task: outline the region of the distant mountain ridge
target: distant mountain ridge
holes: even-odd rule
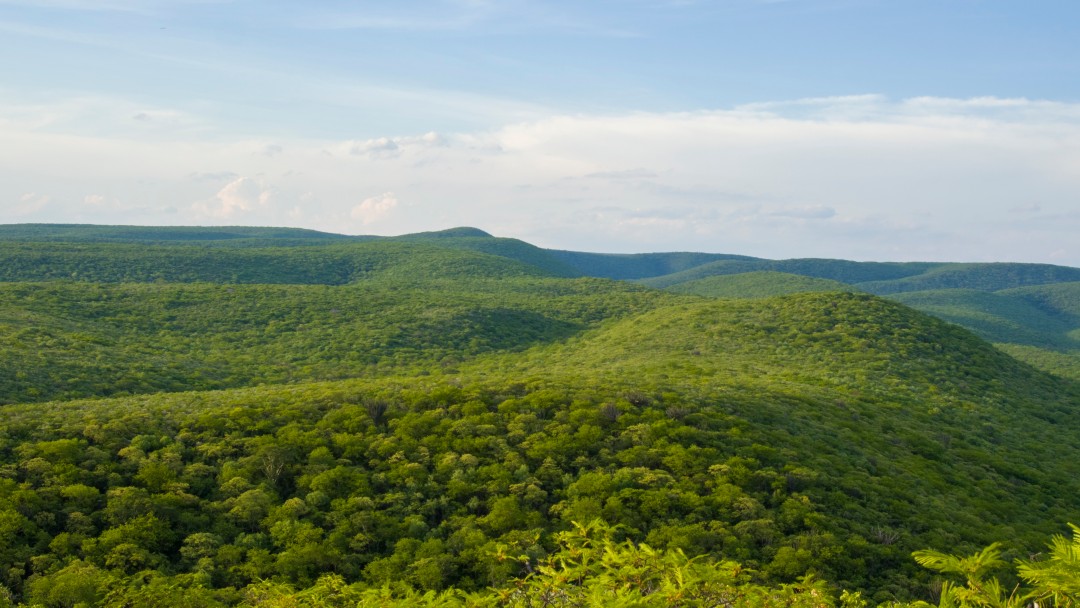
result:
[[[886,296],[966,327],[1018,357],[1052,371],[1080,379],[1080,308],[1080,289],[1066,287],[1080,284],[1080,268],[1026,263],[866,262],[815,258],[772,260],[732,254],[683,252],[614,254],[545,249],[518,239],[497,237],[477,228],[463,227],[395,236],[351,236],[296,228],[107,226],[64,224],[0,224],[0,282],[55,280],[103,282],[216,282],[246,284],[281,284],[340,285],[386,277],[404,281],[434,277],[446,279],[487,276],[591,277],[630,281],[680,294],[708,297],[758,297],[810,291],[860,291]]]
[[[377,241],[433,242],[440,247],[474,250],[528,263],[561,276],[587,276],[625,280],[638,280],[651,287],[666,288],[707,277],[767,271],[838,281],[878,295],[946,288],[960,288],[993,291],[1028,286],[1080,281],[1080,268],[1032,263],[898,262],[858,262],[846,260],[813,258],[773,260],[723,253],[673,252],[615,254],[546,249],[512,238],[500,238],[478,228],[461,227],[389,237],[368,235],[351,236],[296,228],[163,226],[115,226],[68,224],[0,224],[0,243],[131,243],[165,245],[210,245],[268,247],[357,243]]]

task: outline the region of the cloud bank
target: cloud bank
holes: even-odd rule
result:
[[[190,115],[158,107],[146,116],[179,125],[172,129],[141,130],[129,109],[104,115],[100,124],[74,126],[21,105],[18,112],[1,111],[0,134],[9,144],[0,149],[0,222],[52,221],[293,225],[340,232],[391,234],[469,224],[552,247],[610,251],[709,250],[773,257],[836,257],[890,260],[1021,260],[1080,265],[1080,249],[1074,239],[1080,225],[1080,104],[1002,98],[893,100],[873,95],[762,103],[700,112],[555,115],[472,132],[392,134],[366,140],[293,139],[233,140],[197,135],[213,128]],[[69,115],[86,115],[66,105]]]

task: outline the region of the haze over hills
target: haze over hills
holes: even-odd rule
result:
[[[1035,265],[899,264],[819,260],[776,261],[708,254],[607,255],[552,251],[467,228],[398,237],[354,238],[284,229],[0,226],[0,584],[18,601],[54,606],[113,601],[145,606],[168,597],[207,606],[253,604],[252,597],[300,597],[331,581],[405,597],[413,590],[503,590],[558,551],[558,533],[597,519],[617,527],[616,538],[701,557],[705,565],[736,559],[747,574],[734,584],[777,588],[811,574],[829,582],[821,593],[858,590],[874,603],[930,597],[931,576],[909,558],[919,548],[969,552],[1001,539],[1012,557],[1036,552],[1080,510],[1080,385],[1075,381],[1080,289],[1076,269]]]

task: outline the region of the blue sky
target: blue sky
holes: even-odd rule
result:
[[[550,247],[606,251],[707,250],[775,257],[840,257],[856,259],[1014,260],[1080,264],[1080,2],[959,0],[622,0],[565,2],[525,0],[370,1],[126,0],[0,0],[0,141],[0,222],[294,225],[338,232],[391,234],[469,224]]]

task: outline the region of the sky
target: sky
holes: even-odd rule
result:
[[[0,223],[294,226],[347,234],[398,234],[467,225],[552,248],[608,252],[709,251],[777,258],[808,257],[883,260],[1044,262],[1080,266],[1080,2],[1072,0],[175,0],[0,0]]]

